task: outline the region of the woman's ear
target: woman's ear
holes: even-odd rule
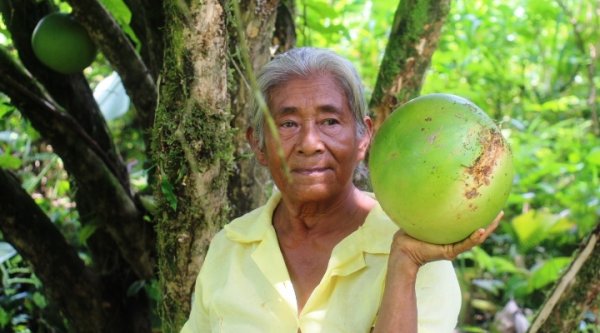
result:
[[[370,145],[373,133],[373,123],[370,117],[369,118],[368,116],[363,119],[366,127],[365,131],[360,139],[359,146],[358,145],[359,153],[359,160],[363,160],[365,157]]]
[[[246,131],[246,137],[256,157],[256,158],[261,165],[266,166],[266,157],[264,151],[264,147],[260,147],[260,140],[255,135],[254,129],[252,127],[248,127]]]

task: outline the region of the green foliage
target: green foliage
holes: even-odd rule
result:
[[[49,331],[60,332],[64,332],[65,328],[62,322],[53,312],[57,310],[51,308],[42,292],[42,287],[41,283],[21,257],[10,244],[4,242],[0,242],[0,272],[1,276],[0,291],[0,331],[5,332],[45,332]]]
[[[322,0],[297,0],[297,22],[298,46],[307,46],[324,47],[332,49],[351,60],[357,68],[364,81],[366,91],[369,95],[374,86],[382,56],[386,46],[390,28],[397,2],[391,1],[342,0],[333,2]]]
[[[595,3],[591,0],[536,1],[532,0],[455,0],[432,62],[422,93],[443,92],[456,94],[471,99],[499,122],[512,147],[517,174],[505,212],[505,222],[486,244],[463,255],[456,262],[465,292],[465,315],[460,322],[462,332],[485,332],[491,328],[494,314],[513,298],[530,315],[540,306],[547,291],[571,260],[573,252],[598,221],[600,213],[600,142],[588,100],[591,91],[599,86],[598,65],[595,72],[588,75],[591,43],[600,40],[597,16],[592,15]],[[24,187],[47,213],[89,265],[85,241],[96,231],[94,226],[82,227],[71,197],[76,189],[72,188],[59,158],[12,106],[6,96],[0,94],[0,167],[11,170],[22,179]],[[398,1],[339,0],[297,0],[298,44],[332,48],[355,63],[364,81],[368,93],[372,90]],[[34,328],[62,331],[64,327],[56,312],[43,296],[43,287],[21,257],[0,241],[0,270],[2,277],[0,296],[0,331],[26,331]],[[133,114],[129,114],[109,122],[111,132],[130,169],[131,184],[140,192],[147,188],[148,174],[142,134],[132,126]],[[132,14],[121,0],[103,0],[104,4],[139,48],[139,42],[129,26]],[[100,54],[86,74],[93,87],[113,71]],[[155,280],[132,284],[129,291],[133,295],[144,288],[155,301],[160,297]],[[175,208],[177,203],[172,185],[165,180],[161,186],[170,206]],[[13,52],[8,31],[0,19],[0,45]],[[582,323],[583,328],[598,318],[598,312],[589,312]],[[57,1],[62,12],[69,12],[67,2]]]
[[[136,45],[140,46],[139,40],[132,29],[130,25],[132,14],[129,8],[124,1],[120,0],[101,0],[101,2],[107,10],[111,13],[113,17],[121,27],[127,35]]]
[[[21,115],[0,95],[0,121],[0,166],[13,171],[22,181],[22,186],[47,213],[51,220],[60,228],[67,239],[85,256],[85,249],[79,235],[86,231],[80,228],[77,212],[70,196],[70,185],[60,159],[52,153],[52,147],[41,141],[39,135]],[[64,332],[66,329],[57,309],[48,303],[44,295],[43,287],[29,265],[0,235],[0,276],[2,280],[0,287],[0,332]],[[18,168],[12,168],[3,163],[9,159],[19,163]]]
[[[473,297],[468,306],[483,300],[495,304],[496,311],[513,298],[531,314],[541,305],[545,294],[570,262],[577,246],[597,223],[600,212],[598,162],[600,139],[594,132],[594,124],[587,101],[590,92],[598,83],[589,77],[587,65],[591,60],[585,46],[598,39],[597,22],[585,14],[593,1],[563,1],[565,7],[560,7],[557,2],[516,0],[512,1],[455,1],[422,92],[451,92],[472,99],[499,122],[512,147],[517,174],[507,206],[505,222],[491,241],[462,258],[461,275],[471,277],[465,283],[474,283]],[[474,310],[490,320],[495,310],[478,308]],[[472,318],[464,318],[465,327],[474,323]],[[573,20],[577,21],[579,34],[574,33]],[[489,321],[479,325],[489,328]]]
[[[513,298],[530,317],[541,304],[546,293],[570,262],[577,247],[597,223],[600,215],[600,140],[588,100],[592,91],[598,88],[599,70],[597,64],[594,73],[589,73],[592,45],[600,39],[599,16],[590,14],[598,10],[596,2],[568,0],[554,1],[514,0],[508,1],[458,0],[453,2],[421,94],[437,92],[452,93],[472,100],[499,123],[513,150],[516,173],[512,193],[505,209],[505,222],[484,246],[463,255],[457,262],[465,293],[465,316],[461,321],[461,331],[466,332],[482,332],[491,329],[494,314]],[[340,1],[333,4],[312,0],[298,0],[299,45],[329,47],[348,57],[358,66],[368,91],[372,88],[397,2],[379,1]],[[597,319],[599,313],[589,313],[581,327]],[[598,104],[598,96],[592,103]]]
[[[83,226],[80,222],[73,197],[78,189],[72,187],[69,176],[64,169],[62,160],[54,154],[53,149],[32,127],[21,115],[6,96],[0,93],[0,167],[12,171],[22,181],[22,186],[55,224],[87,265],[93,264],[87,246],[87,241],[98,228],[92,224]],[[67,332],[66,324],[57,307],[46,299],[43,286],[33,272],[31,266],[4,241],[4,237],[0,235],[0,318],[0,332]],[[147,172],[145,146],[141,132],[134,125],[134,114],[130,112],[121,117],[107,122],[114,140],[130,171],[131,186],[138,192],[147,189]],[[107,0],[102,3],[109,10],[131,39],[140,45],[130,26],[131,13],[122,0]],[[93,88],[113,71],[101,53],[95,61],[84,73]],[[6,47],[16,57],[10,35],[1,19],[0,21],[0,47]],[[131,288],[132,293],[139,292],[141,288],[152,293],[153,300],[157,299],[156,281],[152,280]],[[63,12],[71,12],[70,6],[65,2],[58,2],[58,9]]]

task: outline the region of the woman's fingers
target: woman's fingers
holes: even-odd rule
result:
[[[496,217],[485,229],[481,228],[472,233],[469,237],[464,240],[454,244],[452,244],[451,249],[450,258],[453,259],[461,253],[465,252],[476,246],[481,244],[495,231],[504,215],[502,210]]]
[[[404,256],[408,258],[418,266],[420,266],[427,262],[440,259],[453,260],[460,254],[469,250],[475,246],[482,244],[496,229],[504,214],[502,211],[496,217],[485,229],[481,228],[472,233],[469,237],[457,243],[444,245],[439,245],[423,242],[415,239],[405,233],[404,231],[400,230],[395,234],[393,248]]]

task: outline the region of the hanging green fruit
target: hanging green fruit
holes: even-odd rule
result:
[[[71,74],[80,72],[92,63],[96,56],[97,50],[95,45],[86,31],[70,14],[62,13],[51,13],[40,20],[33,31],[31,42],[34,53],[41,62],[48,67],[58,72],[65,74]]]

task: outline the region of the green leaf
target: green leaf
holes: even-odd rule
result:
[[[0,155],[0,168],[10,169],[15,170],[19,169],[21,167],[22,163],[21,159],[18,158],[14,156],[5,153],[2,155]]]
[[[556,99],[545,102],[542,104],[531,104],[531,110],[540,112],[543,111],[551,111],[558,112],[569,111],[579,104],[580,102],[577,96],[563,96]]]
[[[146,285],[146,291],[148,295],[151,299],[156,301],[160,301],[161,297],[161,289],[159,285],[159,283],[157,279],[151,279]]]
[[[15,110],[14,106],[11,105],[6,102],[5,102],[0,99],[0,119],[1,119],[6,115],[10,113]],[[2,98],[1,95],[0,98]]]
[[[127,6],[124,1],[120,0],[101,0],[102,3],[111,14],[127,35],[139,46],[139,40],[132,29],[130,25],[132,14],[130,10]]]
[[[493,313],[496,311],[497,307],[495,304],[490,301],[482,299],[473,299],[471,302],[471,306],[474,308],[484,312]]]
[[[462,326],[461,328],[461,332],[468,333],[487,333],[488,331],[482,328],[474,326]]]
[[[479,247],[474,247],[469,251],[473,256],[473,260],[475,260],[479,266],[485,269],[486,269],[491,266],[491,256],[488,255],[484,250]]]
[[[501,257],[492,257],[491,266],[492,266],[490,270],[491,272],[496,273],[516,273],[520,271],[520,269],[511,261],[505,258]]]
[[[177,198],[174,192],[174,188],[171,183],[169,183],[165,176],[164,176],[161,182],[161,190],[170,207],[174,210],[177,210]]]
[[[156,201],[152,195],[140,195],[140,201],[142,205],[146,210],[152,214],[156,214],[157,212],[157,205]]]
[[[561,275],[564,269],[571,263],[572,259],[571,257],[556,257],[558,258],[553,258],[546,261],[540,265],[534,268],[528,282],[528,289],[531,293],[535,290],[540,289],[546,286],[555,282]]]
[[[69,191],[70,191],[70,182],[67,180],[57,180],[55,187],[55,188],[57,195],[62,196],[67,196]]]
[[[587,155],[586,160],[590,163],[594,165],[600,166],[600,147],[596,147]]]
[[[530,294],[528,288],[528,277],[524,277],[520,275],[513,275],[508,278],[505,284],[506,288],[505,293],[514,297],[522,299],[526,298]]]
[[[90,236],[92,236],[97,229],[97,226],[94,224],[87,224],[82,227],[79,231],[78,235],[79,241],[82,244],[86,244],[86,243]]]
[[[0,328],[5,328],[10,322],[12,316],[2,307],[0,307]]]
[[[492,273],[498,274],[505,273],[516,273],[523,272],[523,270],[518,268],[513,262],[505,258],[496,256],[491,256],[486,253],[481,247],[475,247],[470,250],[473,254],[473,259],[477,262],[479,266],[488,271]]]
[[[132,15],[130,10],[124,2],[120,0],[101,0],[101,2],[105,7],[113,16],[117,22],[122,22],[128,24],[130,23],[131,17]]]
[[[323,1],[313,0],[309,1],[303,1],[307,8],[312,9],[311,12],[323,18],[327,18],[332,19],[338,17],[339,15],[331,5]]]
[[[43,294],[42,294],[39,292],[35,292],[32,297],[34,303],[37,307],[42,309],[46,308],[47,304],[47,301]]]
[[[536,238],[536,232],[540,227],[541,223],[542,223],[540,219],[536,219],[535,211],[531,210],[514,218],[512,221],[512,225],[519,240],[523,245],[523,247],[531,247],[539,242]]]
[[[576,225],[565,218],[555,214],[552,214],[546,211],[529,210],[529,211],[518,216],[512,220],[512,225],[522,247],[524,252],[538,245],[543,241],[552,237],[563,233],[568,230],[573,229]]]

